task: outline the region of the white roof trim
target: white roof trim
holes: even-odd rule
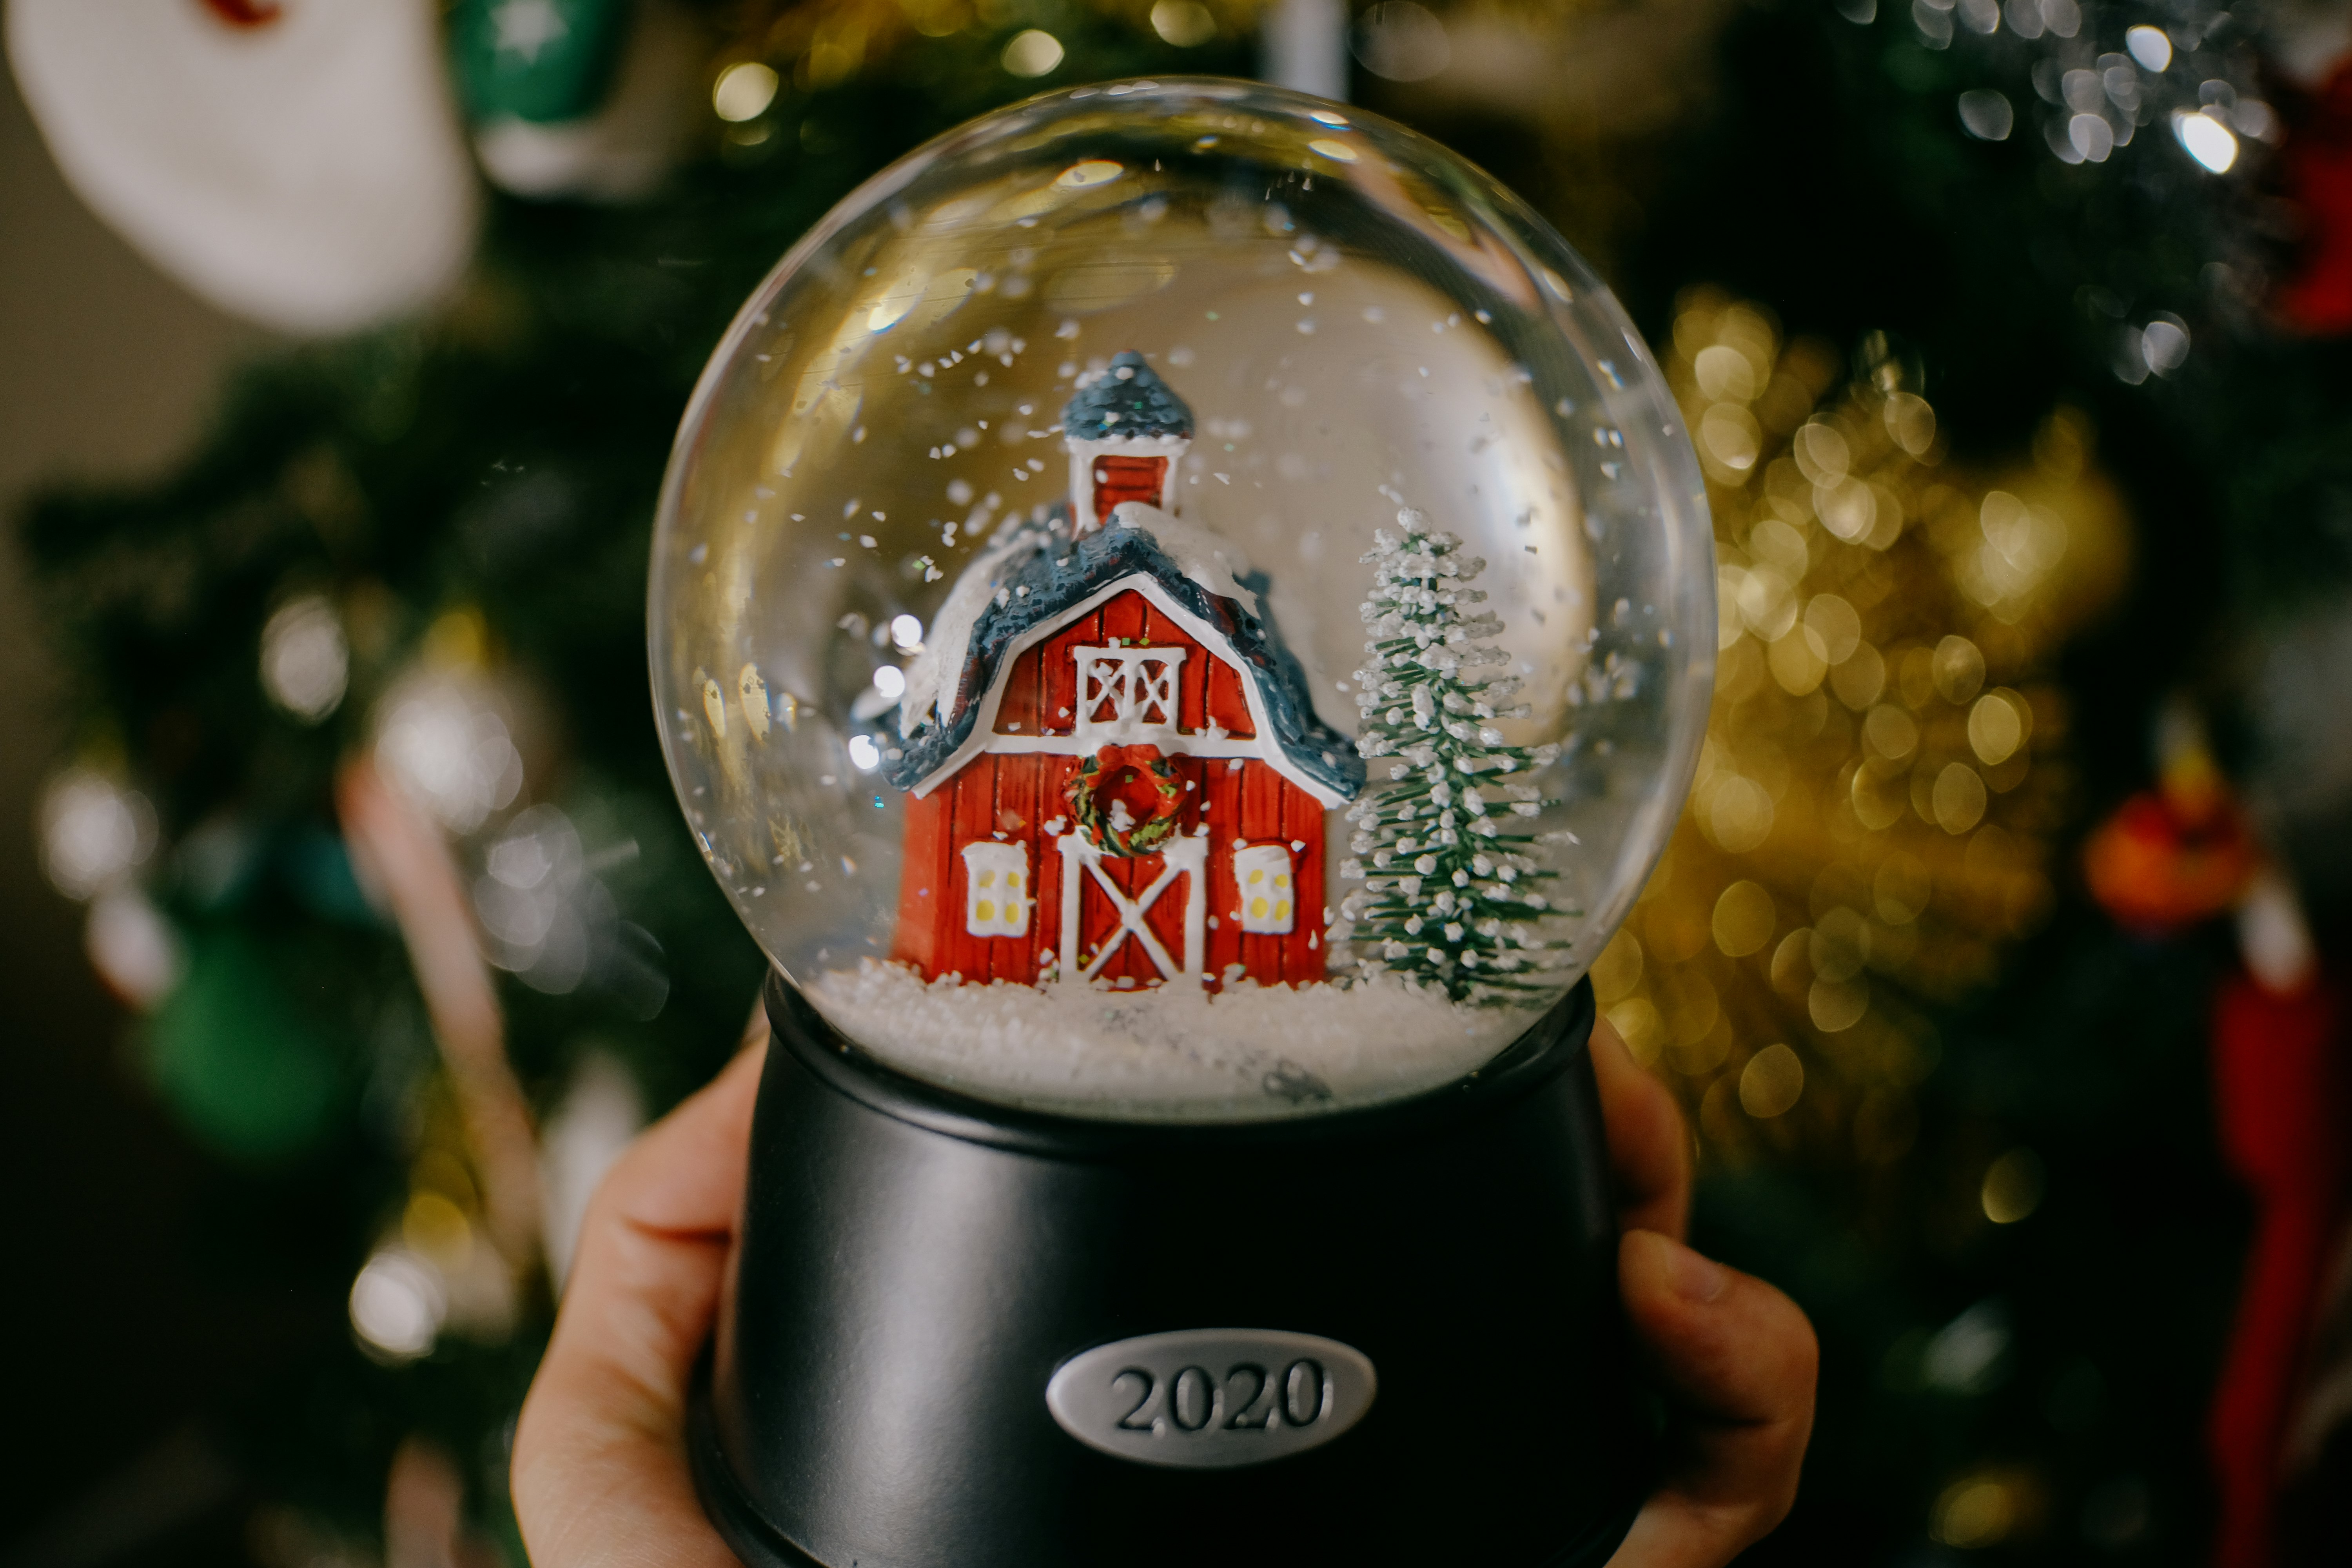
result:
[[[991,686],[978,702],[971,736],[950,757],[913,786],[909,793],[919,799],[985,752],[1078,754],[1086,751],[1074,737],[1002,735],[994,733],[1005,684],[1022,655],[1123,592],[1138,591],[1211,654],[1234,667],[1249,709],[1255,736],[1248,738],[1176,734],[1169,752],[1206,757],[1257,756],[1330,810],[1345,805],[1348,798],[1298,768],[1275,738],[1257,678],[1233,654],[1231,642],[1223,634],[1175,602],[1157,580],[1147,573],[1132,573],[1116,580],[1060,614],[1028,629],[1010,643]]]
[[[1171,434],[1147,437],[1117,436],[1091,438],[1065,436],[1066,445],[1074,452],[1090,456],[1106,455],[1169,456],[1180,454],[1190,446],[1192,438]]]

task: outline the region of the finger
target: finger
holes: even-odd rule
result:
[[[1623,1226],[1681,1238],[1686,1232],[1692,1181],[1690,1139],[1679,1108],[1666,1088],[1636,1063],[1606,1017],[1595,1019],[1591,1049]]]
[[[1644,1506],[1610,1568],[1718,1568],[1780,1523],[1794,1500],[1813,1415],[1818,1352],[1811,1326],[1795,1303],[1770,1285],[1712,1261],[1664,1237],[1636,1229],[1621,1241],[1621,1288],[1628,1318],[1680,1411],[1664,1483]]]
[[[745,1049],[715,1081],[644,1134],[615,1164],[589,1206],[575,1262],[551,1342],[518,1423],[512,1468],[513,1501],[531,1561],[539,1568],[586,1568],[608,1563],[639,1568],[728,1568],[735,1560],[706,1521],[694,1492],[682,1437],[688,1381],[712,1322],[744,1183],[751,1118],[765,1048]]]
[[[653,1392],[679,1392],[708,1332],[717,1282],[717,1266],[733,1235],[744,1185],[751,1111],[765,1050],[742,1051],[714,1081],[642,1136],[616,1163],[588,1206],[576,1265],[551,1347],[587,1352]]]
[[[755,996],[742,1033],[739,1038],[737,1048],[739,1052],[765,1046],[771,1038],[772,1026],[763,994]]]

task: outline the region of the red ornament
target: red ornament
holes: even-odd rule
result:
[[[2212,1039],[2218,1129],[2224,1156],[2255,1200],[2255,1231],[2246,1261],[2238,1311],[2210,1414],[2207,1436],[2221,1503],[2214,1561],[2223,1568],[2270,1568],[2275,1560],[2274,1525],[2287,1428],[2311,1338],[2315,1312],[2340,1223],[2348,1163],[2342,1004],[2337,987],[2324,975],[2293,995],[2276,995],[2242,973],[2225,983],[2215,1004]]]
[[[2291,324],[2315,336],[2352,331],[2352,63],[2336,70],[2303,118],[2294,125],[2280,160],[2290,199],[2300,208],[2306,226],[2297,266],[2276,297],[2278,309]]]
[[[2239,809],[2226,795],[2211,795],[2187,810],[2168,793],[2147,791],[2133,795],[2092,835],[2084,850],[2084,875],[2095,898],[2122,926],[2150,934],[2167,934],[2233,908],[2256,866],[2255,846]]]

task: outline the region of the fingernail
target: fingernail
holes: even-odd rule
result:
[[[1676,1294],[1693,1302],[1710,1303],[1720,1298],[1727,1289],[1730,1278],[1728,1269],[1700,1254],[1668,1238],[1663,1238],[1666,1242],[1669,1279]]]

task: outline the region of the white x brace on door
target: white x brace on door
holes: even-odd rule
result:
[[[1207,840],[1202,836],[1172,837],[1160,850],[1163,864],[1160,875],[1131,900],[1102,870],[1103,853],[1078,832],[1062,835],[1057,841],[1062,861],[1059,975],[1067,980],[1092,982],[1126,940],[1139,942],[1163,978],[1202,982],[1205,942],[1205,873]],[[1078,960],[1084,882],[1090,879],[1111,901],[1120,924],[1083,968]],[[1180,965],[1146,924],[1146,914],[1181,876],[1188,879],[1182,895],[1183,955]]]

